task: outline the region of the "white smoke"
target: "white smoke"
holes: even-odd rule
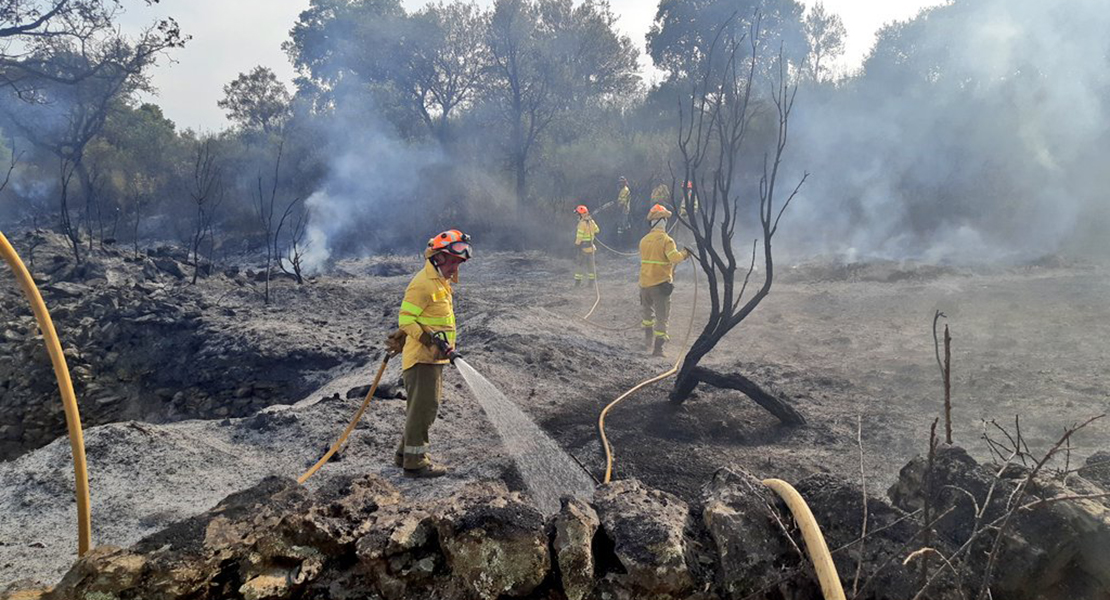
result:
[[[912,258],[943,262],[967,262],[1029,258],[1076,247],[1080,232],[1092,222],[1106,223],[1110,214],[1105,197],[1110,174],[1095,158],[1110,152],[1110,64],[1106,31],[1110,31],[1110,13],[1104,0],[1076,0],[1064,3],[1035,0],[957,0],[900,26],[902,36],[913,39],[907,64],[870,57],[862,75],[835,88],[801,90],[787,156],[792,171],[808,170],[814,174],[791,210],[783,235],[794,252],[856,253],[862,258]],[[797,172],[782,179],[791,183]]]
[[[335,116],[332,120],[327,151],[333,156],[320,188],[305,201],[310,217],[306,231],[307,249],[304,264],[308,272],[320,272],[337,250],[346,255],[363,253],[388,247],[399,241],[389,223],[406,223],[419,218],[419,193],[430,170],[443,165],[445,158],[438,146],[405,141],[394,134],[380,120],[362,113],[357,117]]]

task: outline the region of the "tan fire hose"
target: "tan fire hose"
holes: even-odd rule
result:
[[[822,533],[810,509],[799,493],[787,482],[777,479],[765,479],[762,483],[778,494],[788,506],[802,533],[804,543],[811,562],[813,563],[823,595],[825,600],[845,600],[845,594],[833,560]]]
[[[623,327],[614,327],[601,324],[590,321],[589,318],[596,310],[600,303],[601,299],[599,284],[595,274],[594,282],[595,294],[595,301],[589,312],[578,318],[586,322],[596,328],[607,331],[617,332],[628,331],[639,327],[639,324],[635,323],[631,325]],[[599,238],[595,237],[594,241],[603,247],[617,254],[625,256],[638,256],[638,253],[626,253],[620,252],[604,244]]]
[[[372,383],[371,387],[361,405],[353,416],[348,425],[321,459],[312,466],[297,479],[298,483],[303,484],[330,460],[339,449],[345,444],[348,437],[357,425],[372,399],[389,361],[396,354],[387,352]]]
[[[13,271],[30,304],[48,352],[62,399],[74,464],[78,530],[78,555],[82,556],[89,550],[91,543],[91,518],[90,497],[84,441],[78,406],[63,351],[48,310],[30,273],[4,234],[0,231],[0,254]]]

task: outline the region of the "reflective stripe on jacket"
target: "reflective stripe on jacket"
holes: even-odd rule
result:
[[[650,287],[668,282],[673,282],[674,265],[686,259],[688,254],[683,250],[677,249],[675,241],[667,234],[664,228],[655,228],[642,238],[640,245],[641,268],[639,285],[643,288]]]
[[[453,346],[456,342],[456,333],[451,284],[441,276],[436,268],[428,261],[423,269],[414,275],[408,286],[399,312],[398,325],[407,335],[403,351],[402,367],[404,371],[417,364],[444,364],[449,361],[437,356],[437,348],[426,346],[419,341],[423,333],[447,332],[448,340]]]
[[[600,232],[599,226],[591,219],[581,219],[577,226],[575,245],[580,245],[585,244],[589,247],[583,249],[583,252],[590,253],[594,252],[593,242],[595,235]]]

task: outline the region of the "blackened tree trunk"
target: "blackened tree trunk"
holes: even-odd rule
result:
[[[695,258],[708,281],[711,314],[684,360],[669,398],[678,404],[686,400],[699,382],[736,383],[725,376],[716,376],[698,365],[727,334],[749,316],[769,294],[774,276],[772,241],[783,213],[809,175],[803,175],[791,194],[778,207],[775,190],[787,142],[789,121],[797,89],[788,82],[788,71],[782,52],[775,58],[760,55],[760,17],[757,13],[748,34],[739,40],[724,38],[729,22],[722,24],[708,53],[704,74],[686,103],[680,105],[678,146],[683,158],[684,180],[692,185],[681,187],[685,216],[678,219],[691,230],[696,243]],[[758,184],[760,238],[753,241],[751,258],[745,273],[734,251],[734,238],[741,211],[738,169],[752,121],[766,112],[755,109],[760,104],[774,104],[778,132],[775,147],[764,152],[762,173]],[[767,70],[778,71],[773,88],[766,99],[754,97],[756,74]],[[763,282],[751,297],[745,299],[760,245],[763,251]],[[790,414],[780,411],[785,421],[795,420]]]

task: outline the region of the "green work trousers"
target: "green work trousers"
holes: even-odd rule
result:
[[[420,469],[431,464],[429,456],[429,430],[436,418],[441,398],[443,365],[419,363],[402,372],[402,376],[407,396],[406,421],[402,439],[397,450],[397,455],[403,457],[403,468],[408,469]]]
[[[642,324],[644,328],[652,328],[656,339],[669,339],[667,328],[670,310],[671,296],[674,289],[673,283],[665,282],[654,286],[641,288],[640,295],[642,314]]]
[[[576,264],[575,280],[580,281],[587,276],[589,280],[596,280],[596,250],[589,252],[584,251],[592,246],[579,246]]]

